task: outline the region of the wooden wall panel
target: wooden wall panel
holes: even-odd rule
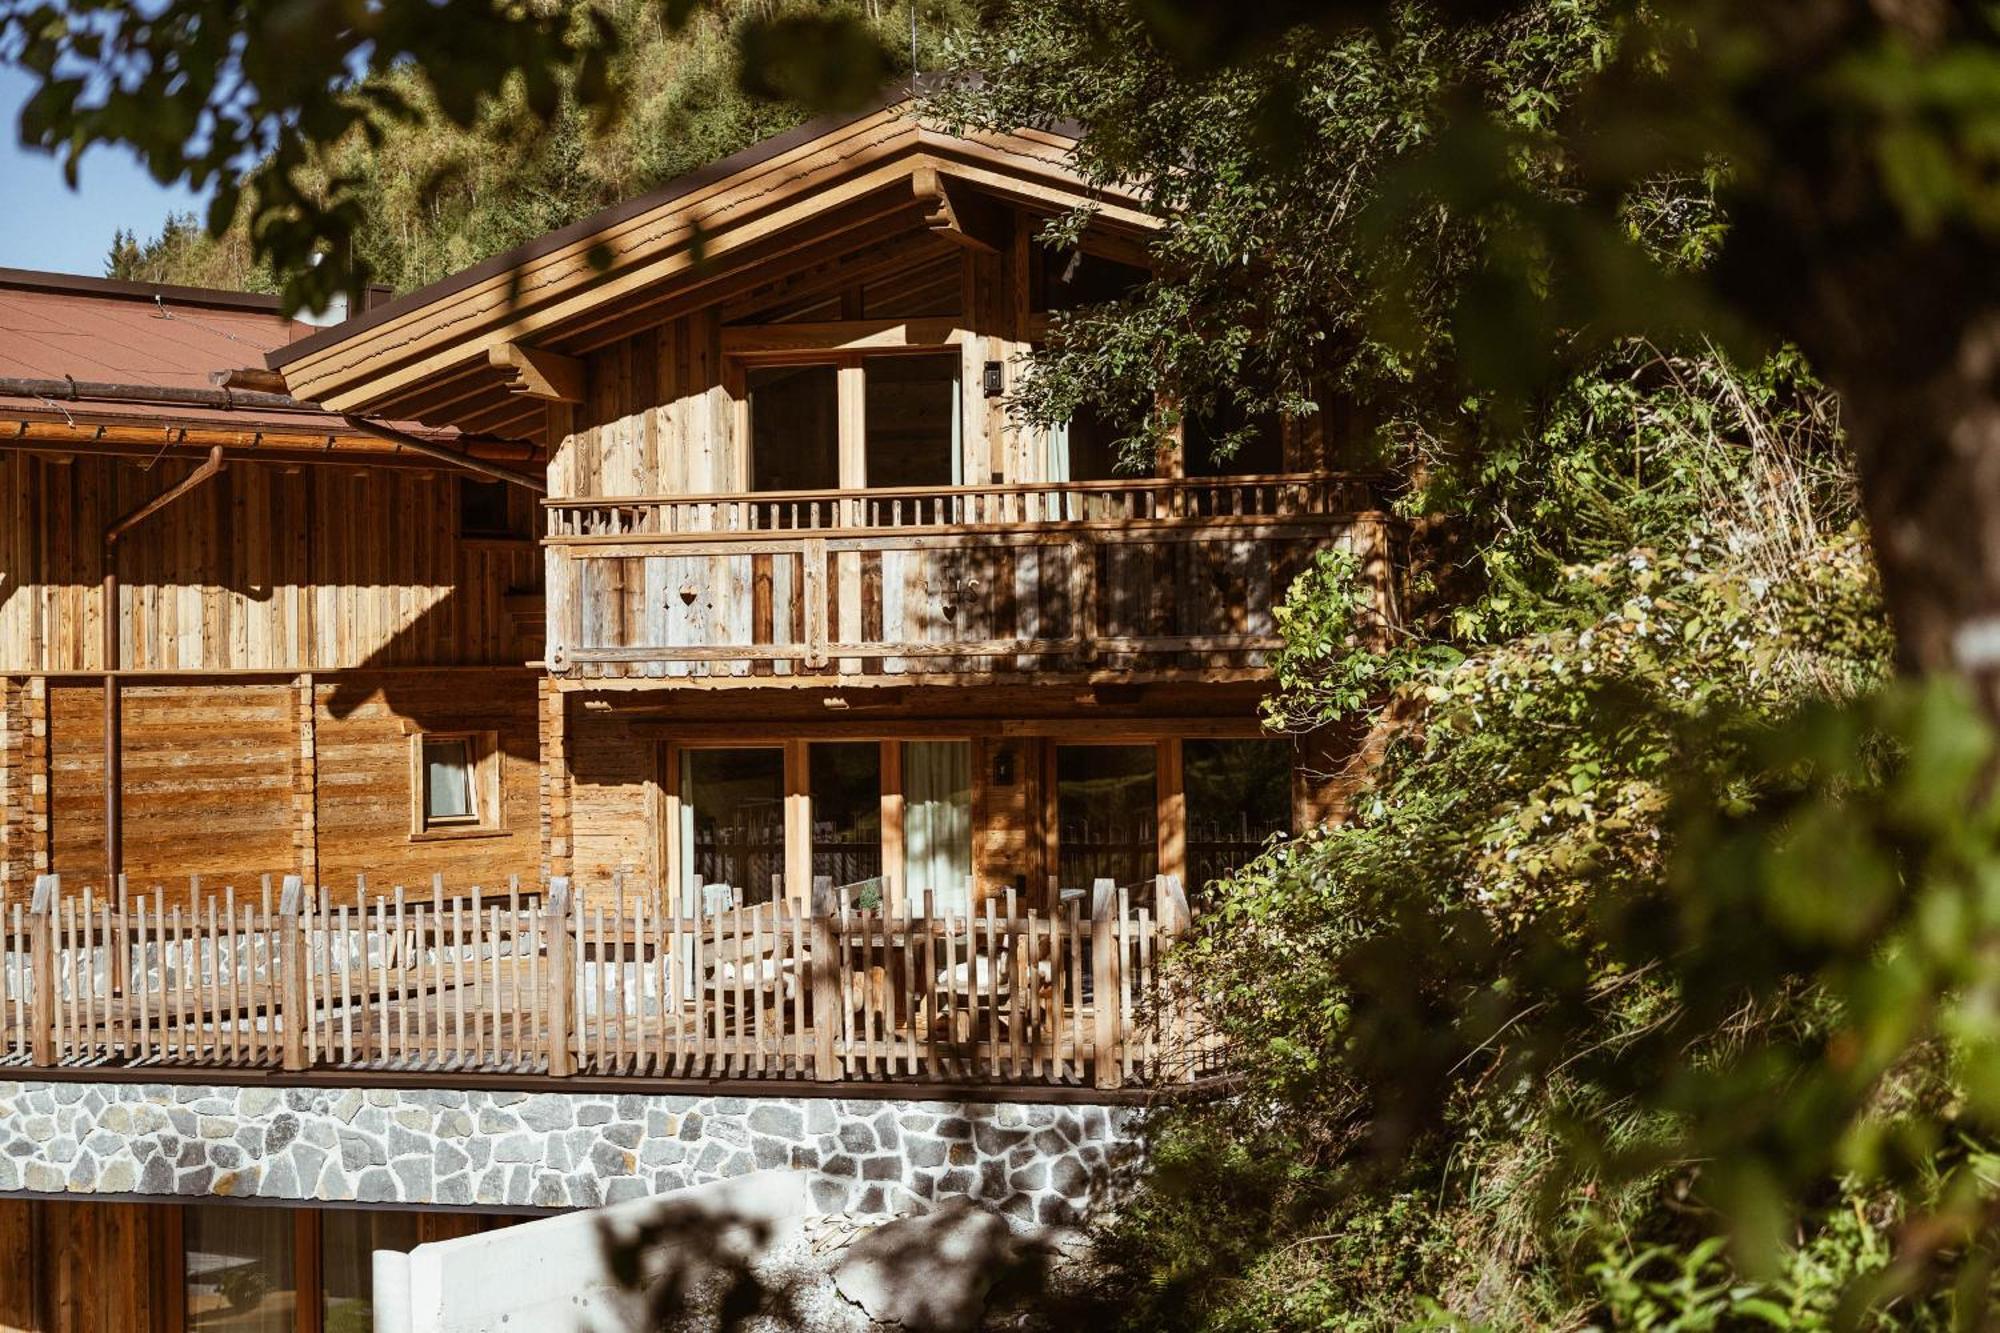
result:
[[[461,541],[457,535],[457,474],[238,464],[150,519],[119,545],[121,668],[152,671],[289,670],[367,666],[521,662],[531,649],[519,631],[508,597],[538,595],[542,557],[532,544]],[[0,450],[0,485],[13,512],[0,525],[0,671],[101,671],[103,531],[111,521],[185,477],[193,465],[168,459],[150,468],[131,460],[80,458],[64,464],[43,456]]]
[[[1041,905],[1046,885],[1042,841],[1040,837],[1043,742],[1030,738],[976,738],[972,743],[973,813],[973,870],[976,901],[1018,883],[1025,892],[1024,902]],[[994,781],[998,750],[1003,748],[1013,751],[1013,783],[1003,787]]]
[[[736,404],[720,349],[720,317],[712,310],[678,318],[600,349],[586,357],[586,398],[555,437],[560,441],[551,474],[551,494],[596,497],[737,491],[749,485],[743,443],[738,437]]]
[[[432,874],[442,874],[452,890],[505,887],[510,874],[534,884],[541,861],[537,677],[527,671],[369,673],[315,686],[314,742],[319,879],[337,894],[352,893],[356,874],[366,874],[371,891],[387,892],[399,883],[414,892],[428,893]],[[414,731],[494,731],[500,748],[502,831],[428,840],[412,839],[410,749]]]
[[[586,903],[610,891],[615,872],[623,868],[629,883],[639,883],[655,859],[652,796],[655,789],[658,742],[653,733],[636,730],[620,719],[582,713],[569,719],[570,775],[568,794],[573,876]]]
[[[38,1287],[34,1279],[34,1205],[26,1199],[0,1197],[0,1333],[40,1333],[40,1320],[37,1308]]]
[[[163,1305],[169,1297],[154,1279],[155,1233],[169,1221],[167,1208],[158,1205],[101,1201],[77,1202],[38,1200],[26,1209],[40,1214],[37,1253],[28,1267],[9,1269],[3,1283],[19,1282],[32,1273],[39,1310],[31,1310],[23,1329],[46,1333],[166,1333]],[[0,1322],[0,1330],[14,1327]]]
[[[292,785],[295,736],[290,687],[282,683],[128,684],[121,690],[123,719],[123,850],[128,883],[136,890],[160,884],[170,891],[184,891],[191,873],[211,884],[252,891],[264,873],[276,879],[297,870]],[[102,882],[103,850],[102,692],[94,682],[50,685],[52,863],[68,892]]]

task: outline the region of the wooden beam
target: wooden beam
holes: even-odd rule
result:
[[[515,342],[497,344],[488,349],[489,362],[493,367],[510,373],[512,377],[507,386],[511,393],[547,400],[581,404],[585,393],[585,366],[580,359]]]
[[[993,201],[926,162],[911,172],[912,192],[925,208],[924,224],[935,234],[956,244],[991,254],[998,254],[1008,243],[1008,217]]]
[[[956,316],[924,319],[845,320],[732,326],[722,329],[722,351],[729,356],[765,356],[929,348],[958,345],[969,336]]]
[[[215,387],[285,395],[289,396],[289,389],[281,372],[259,367],[247,367],[234,369],[213,371],[209,376],[210,383]]]

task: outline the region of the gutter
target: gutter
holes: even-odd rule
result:
[[[127,402],[211,408],[279,410],[313,413],[334,418],[353,431],[387,441],[409,451],[546,496],[546,479],[476,457],[469,448],[519,442],[466,437],[467,451],[431,442],[392,425],[367,418],[331,412],[317,403],[301,400],[286,394],[221,387],[209,388],[134,385],[61,379],[0,377],[0,396],[33,397],[54,403]]]

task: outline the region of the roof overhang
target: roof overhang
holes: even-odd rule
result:
[[[1072,139],[1038,130],[956,137],[921,123],[905,99],[843,120],[816,122],[337,326],[269,354],[293,395],[341,412],[376,412],[434,421],[453,419],[449,405],[519,384],[523,369],[517,347],[576,356],[716,299],[717,285],[748,270],[767,272],[776,263],[898,214],[933,229],[958,225],[953,200],[973,195],[1047,213],[1089,207],[1093,231],[1111,242],[1141,246],[1158,224],[1137,192],[1096,189],[1071,166]]]

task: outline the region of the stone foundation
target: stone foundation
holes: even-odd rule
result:
[[[584,1208],[775,1167],[810,1172],[813,1201],[823,1212],[908,1213],[949,1198],[980,1199],[1022,1222],[1057,1225],[1076,1223],[1117,1192],[1139,1153],[1138,1110],[1133,1107],[783,1096],[745,1097],[379,1089],[265,1088],[128,1083],[0,1082],[0,1190],[48,1193],[260,1198],[289,1201],[396,1203],[426,1206]]]

